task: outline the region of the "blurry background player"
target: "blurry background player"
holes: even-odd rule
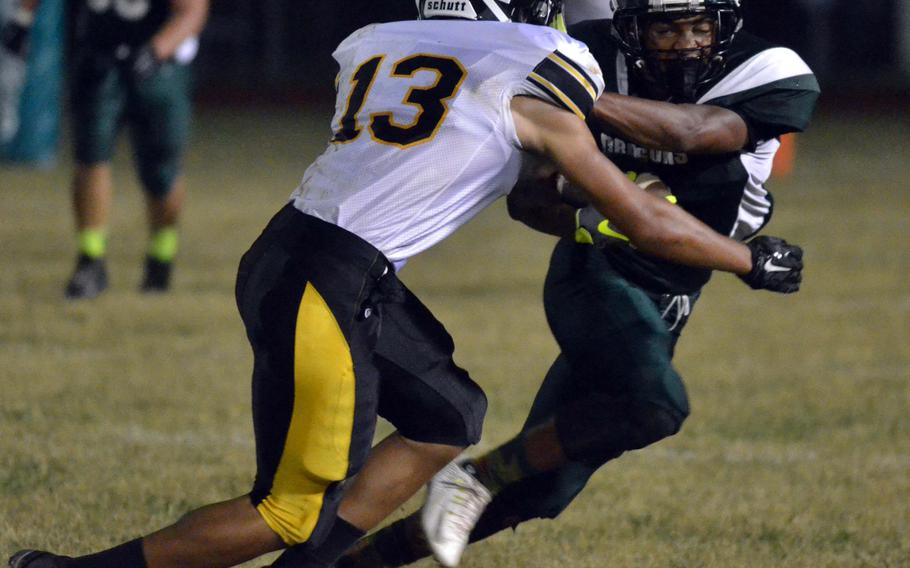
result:
[[[302,183],[240,261],[235,297],[253,352],[253,413],[257,460],[256,480],[250,494],[197,509],[167,528],[102,552],[73,559],[33,550],[20,551],[9,560],[11,568],[214,567],[233,565],[273,550],[294,546],[275,566],[328,566],[362,534],[388,516],[466,446],[478,441],[486,403],[483,392],[452,359],[454,346],[444,327],[398,278],[397,271],[407,260],[442,240],[515,186],[526,154],[549,159],[584,190],[598,209],[611,214],[641,249],[694,265],[714,267],[738,274],[752,285],[785,292],[800,282],[802,265],[800,248],[767,238],[744,245],[718,234],[678,208],[643,193],[600,153],[584,122],[603,87],[600,70],[585,46],[552,29],[510,22],[549,23],[561,3],[556,0],[441,2],[420,0],[421,15],[441,20],[370,25],[349,36],[334,53],[340,67],[332,144],[305,172]],[[386,417],[398,429],[375,447],[371,446],[378,415]]]
[[[625,244],[624,236],[593,210],[562,205],[551,184],[524,184],[509,195],[510,214],[535,228],[566,237],[556,246],[547,276],[544,295],[547,318],[561,351],[540,388],[522,431],[512,440],[472,461],[444,469],[478,499],[448,490],[446,474],[433,479],[424,509],[372,535],[338,566],[401,566],[431,553],[457,561],[478,507],[468,510],[460,503],[492,500],[469,537],[473,542],[532,518],[553,518],[566,508],[600,466],[628,450],[639,449],[677,432],[690,411],[685,388],[671,361],[677,340],[711,272],[660,260]],[[741,22],[738,0],[669,1],[620,0],[613,20],[596,20],[570,27],[570,34],[588,44],[604,72],[606,87],[589,120],[603,153],[650,191],[672,190],[676,203],[718,231],[740,240],[752,237],[770,220],[773,200],[765,187],[780,135],[807,127],[820,89],[810,69],[792,50],[776,47],[740,30]]]
[[[32,24],[37,0],[22,0],[18,3],[14,3],[10,0],[0,0],[0,14],[7,15],[0,30],[0,145],[11,142],[19,128],[19,100],[25,80],[26,70],[26,58],[28,47],[28,31]]]
[[[146,194],[147,212],[150,234],[141,289],[146,292],[167,291],[178,244],[177,224],[186,194],[180,165],[190,129],[190,64],[198,47],[197,37],[207,17],[208,0],[74,0],[76,15],[70,87],[76,161],[72,190],[78,245],[77,266],[64,291],[68,299],[93,298],[109,285],[105,261],[108,223],[113,191],[110,161],[121,124],[129,123],[137,170]],[[17,26],[15,37],[27,37],[29,19],[20,17],[10,23]],[[22,10],[33,12],[39,0],[22,0]]]

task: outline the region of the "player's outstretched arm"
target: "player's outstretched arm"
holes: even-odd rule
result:
[[[508,212],[511,218],[521,222],[535,230],[560,237],[571,236],[574,230],[577,207],[566,201],[557,188],[561,178],[553,165],[549,163],[522,177],[509,194],[507,198]],[[576,204],[582,208],[587,202]]]
[[[518,137],[524,149],[551,159],[567,179],[587,193],[590,202],[598,211],[615,222],[640,250],[678,263],[741,274],[748,274],[752,268],[750,251],[745,245],[721,236],[684,211],[642,191],[633,183],[599,151],[585,124],[572,114],[540,100],[527,97],[515,97],[511,103]]]
[[[160,60],[165,60],[173,57],[176,51],[183,41],[200,33],[205,24],[208,15],[209,5],[209,0],[171,0],[171,16],[161,29],[153,37],[150,43],[156,57]]]
[[[757,254],[754,248],[720,235],[681,209],[660,198],[643,191],[633,183],[599,151],[585,124],[572,114],[535,98],[519,96],[513,99],[511,105],[518,138],[525,150],[549,158],[568,179],[587,193],[590,202],[600,213],[614,221],[620,230],[642,251],[681,264],[730,272],[739,275],[752,285],[782,292],[793,292],[799,283],[802,251],[781,240],[772,254]],[[765,278],[770,272],[775,278]]]
[[[749,130],[743,118],[735,112],[718,106],[697,104],[674,104],[611,93],[603,93],[598,99],[591,114],[591,120],[604,131],[614,133],[645,147],[677,152],[700,154],[726,153],[740,151],[749,144]]]
[[[200,33],[205,23],[208,13],[208,0],[171,0],[171,14],[168,20],[148,42],[137,49],[132,58],[132,74],[138,82],[142,82],[154,76],[163,63],[173,57],[182,43],[187,39]]]

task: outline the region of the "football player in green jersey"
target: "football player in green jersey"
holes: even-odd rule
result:
[[[443,497],[445,479],[433,480],[424,509],[362,540],[338,567],[402,566],[442,549],[451,558],[454,539],[473,542],[533,518],[555,518],[571,503],[599,467],[627,451],[642,448],[678,432],[690,411],[684,383],[671,363],[676,342],[711,272],[660,260],[628,245],[620,231],[589,207],[577,208],[564,203],[573,191],[559,180],[561,195],[548,183],[521,183],[509,196],[509,214],[534,228],[564,237],[555,248],[545,283],[544,301],[547,319],[562,352],[545,377],[522,429],[512,440],[470,461],[454,464],[453,478],[492,499],[481,515]],[[612,20],[585,21],[569,28],[569,34],[587,43],[604,72],[606,88],[588,121],[603,152],[650,192],[672,190],[672,200],[714,229],[742,241],[751,238],[769,221],[773,202],[764,185],[781,135],[806,129],[820,89],[814,75],[796,53],[742,32],[739,0],[619,0]]]
[[[110,164],[118,132],[124,123],[129,123],[137,170],[145,193],[150,234],[141,289],[145,292],[165,292],[170,286],[172,265],[178,246],[177,226],[185,196],[181,162],[188,137],[190,121],[190,75],[188,65],[198,49],[198,35],[207,17],[208,0],[78,0],[75,4],[76,18],[71,84],[75,169],[72,185],[72,201],[77,230],[78,256],[76,268],[64,291],[66,298],[73,300],[95,297],[106,289],[108,281],[105,259],[113,188]],[[8,25],[4,36],[21,44],[27,39],[29,18],[17,18]],[[18,13],[34,12],[40,0],[21,0]]]

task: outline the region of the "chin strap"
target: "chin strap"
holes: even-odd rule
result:
[[[700,83],[699,79],[703,66],[701,59],[690,58],[672,62],[667,68],[665,74],[668,90],[675,99],[681,99],[687,101],[694,101],[696,97],[696,92]]]
[[[679,103],[689,103],[697,101],[699,89],[718,75],[724,66],[724,58],[719,55],[707,55],[697,58],[693,57],[668,60],[661,60],[655,55],[636,59],[633,64],[640,77],[654,89],[652,94],[654,98]]]

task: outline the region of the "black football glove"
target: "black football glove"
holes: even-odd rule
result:
[[[18,57],[24,58],[27,53],[32,20],[32,14],[20,11],[13,14],[11,18],[5,22],[0,30],[0,45]]]
[[[764,289],[784,294],[793,293],[799,290],[802,277],[803,261],[802,263],[803,251],[799,246],[789,244],[783,239],[767,236],[759,236],[745,243],[751,250],[752,262],[752,270],[747,274],[739,277],[753,289]]]
[[[145,44],[137,49],[131,63],[131,72],[136,83],[141,83],[151,78],[157,73],[163,62],[158,58],[150,44]]]

